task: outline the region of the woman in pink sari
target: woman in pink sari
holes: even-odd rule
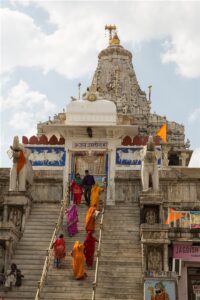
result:
[[[81,174],[77,173],[74,180],[72,180],[71,185],[71,189],[73,196],[73,200],[75,204],[80,205],[83,192],[82,186],[82,182],[80,176],[80,175]]]
[[[67,229],[70,237],[74,236],[77,232],[78,234],[78,229],[77,225],[78,221],[78,212],[75,204],[73,204],[67,209],[66,213],[67,221]]]

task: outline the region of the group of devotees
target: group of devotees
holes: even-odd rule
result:
[[[88,268],[92,268],[94,259],[95,245],[97,241],[93,234],[95,231],[95,222],[97,217],[99,213],[99,195],[104,189],[100,187],[96,184],[93,176],[89,174],[89,170],[85,170],[85,175],[82,181],[79,173],[76,174],[70,185],[70,189],[72,194],[73,201],[69,207],[66,211],[67,227],[68,235],[71,237],[78,233],[78,212],[77,208],[81,203],[83,193],[84,195],[85,201],[88,208],[85,219],[85,224],[86,236],[84,241],[82,244],[78,239],[74,244],[71,254],[72,258],[72,267],[74,276],[76,280],[84,279],[87,275],[85,268],[85,261]],[[0,278],[0,286],[2,283],[5,287],[5,291],[10,290],[14,286],[20,286],[22,283],[22,279],[24,276],[19,269],[15,263],[12,263],[10,270],[5,278]],[[54,253],[54,266],[60,269],[62,261],[66,255],[66,243],[63,234],[60,234],[56,239],[52,246]]]
[[[81,179],[80,174],[76,173],[75,177],[72,181],[70,185],[70,189],[72,194],[73,201],[69,207],[66,211],[67,227],[68,235],[71,237],[78,233],[78,212],[77,208],[81,203],[83,193],[84,195],[85,201],[88,208],[85,218],[85,224],[86,236],[83,243],[78,240],[74,243],[71,254],[72,258],[72,268],[75,279],[79,280],[84,279],[87,275],[85,268],[85,261],[88,268],[92,268],[94,259],[95,247],[97,240],[93,235],[95,231],[95,222],[97,217],[99,213],[99,195],[105,189],[96,184],[93,175],[90,175],[88,170],[85,170],[85,175],[83,179]],[[56,268],[60,268],[63,259],[65,259],[66,253],[66,242],[62,233],[56,239],[52,246],[54,251],[54,265]]]

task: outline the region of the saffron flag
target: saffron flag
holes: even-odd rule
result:
[[[159,130],[157,131],[156,135],[160,137],[161,137],[161,138],[164,142],[165,144],[167,141],[167,129],[166,124],[167,123],[163,124]]]
[[[169,224],[175,221],[176,219],[176,221],[181,219],[184,215],[184,214],[178,211],[176,211],[172,208],[169,209],[168,217],[165,222],[165,224]]]

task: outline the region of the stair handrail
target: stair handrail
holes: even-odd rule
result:
[[[68,199],[69,193],[68,188],[66,188],[63,199],[61,202],[61,206],[58,218],[58,220],[55,225],[55,226],[50,243],[48,249],[45,251],[47,251],[41,277],[39,282],[38,283],[38,287],[36,293],[35,300],[40,300],[41,293],[46,281],[48,271],[51,264],[51,261],[53,253],[53,244],[58,233],[63,222],[63,217],[68,203]]]
[[[101,214],[100,228],[99,235],[98,243],[97,254],[95,270],[95,275],[94,280],[92,284],[93,291],[92,292],[92,300],[95,300],[96,294],[96,289],[98,282],[98,277],[99,263],[101,247],[102,236],[103,226],[104,217],[106,202],[106,192],[105,195],[103,202],[103,208]]]

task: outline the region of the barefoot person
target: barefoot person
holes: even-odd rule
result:
[[[83,192],[81,178],[79,173],[76,173],[74,181],[73,179],[70,186],[73,196],[73,200],[76,205],[80,205]]]
[[[78,219],[78,212],[75,204],[72,204],[66,212],[67,224],[67,230],[70,237],[74,236],[77,232],[78,234],[78,225],[77,227]]]
[[[74,276],[77,280],[84,279],[87,275],[85,271],[84,262],[85,262],[84,249],[84,245],[79,242],[81,241],[76,241],[73,247],[72,254],[71,252],[72,260],[72,267],[74,275]]]
[[[93,231],[91,232],[95,231],[95,217],[96,207],[90,207],[87,212],[85,222],[85,228],[87,232],[89,231]]]
[[[99,186],[97,183],[92,187],[91,194],[91,206],[95,206],[98,211],[99,209],[99,197],[101,192],[105,190],[104,189],[100,187]]]
[[[84,242],[84,253],[86,258],[86,262],[87,266],[91,268],[93,265],[95,249],[95,246],[97,241],[95,237],[93,237],[92,232],[93,231],[88,231],[87,235]]]
[[[66,243],[64,239],[63,234],[60,234],[60,235],[53,244],[53,246],[52,246],[54,250],[54,265],[58,268],[59,268],[61,264],[61,260],[65,258],[66,254]]]

